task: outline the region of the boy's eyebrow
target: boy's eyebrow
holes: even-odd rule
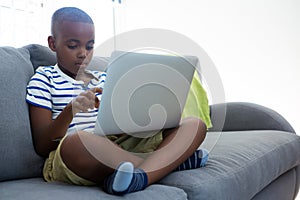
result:
[[[80,43],[80,40],[74,39],[69,39],[65,41],[68,42],[73,42]]]
[[[73,42],[80,43],[80,40],[74,39],[69,39],[65,42]],[[95,40],[93,39],[87,42],[88,43],[95,43]]]

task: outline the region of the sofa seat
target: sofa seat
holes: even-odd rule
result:
[[[299,136],[294,134],[282,131],[274,131],[262,130],[260,131],[247,131],[217,132],[209,132],[202,147],[211,149],[209,161],[206,167],[199,169],[173,173],[168,176],[161,181],[162,184],[182,188],[187,194],[189,200],[198,200],[202,199],[209,200],[233,200],[250,199],[262,199],[254,196],[262,190],[278,177],[288,171],[292,168],[300,164],[300,150],[299,152],[300,143]],[[285,195],[288,190],[291,196],[285,196],[282,198],[273,198],[282,200],[287,199],[292,199],[295,192],[295,185],[300,182],[294,176],[285,180],[284,184],[280,184],[276,191],[285,190]],[[297,169],[299,174],[299,166]]]
[[[146,189],[140,192],[133,193],[123,196],[117,196],[108,194],[104,192],[101,188],[97,187],[88,187],[78,186],[56,182],[54,183],[49,183],[45,182],[42,178],[32,178],[28,179],[16,180],[12,181],[0,182],[0,199],[27,200],[35,199],[46,200],[91,200],[89,199],[96,200],[130,200],[134,199],[145,200],[164,200],[168,199],[177,200],[186,200],[187,196],[185,192],[181,189],[173,187],[156,184],[152,185]]]
[[[300,164],[299,158],[300,154],[299,148],[300,144],[299,136],[283,131],[259,130],[261,131],[239,131],[217,132],[208,132],[207,136],[201,148],[205,148],[210,150],[210,158],[205,168],[198,169],[172,173],[160,181],[159,184],[154,184],[143,191],[130,194],[121,197],[109,195],[97,187],[87,187],[77,186],[60,183],[47,183],[41,178],[34,178],[0,182],[0,190],[1,198],[8,199],[62,199],[66,200],[70,199],[74,200],[93,199],[128,199],[158,200],[162,199],[183,200],[187,199],[192,200],[198,200],[202,199],[209,200],[230,200],[252,199],[259,199],[264,200],[268,199],[292,199],[299,179],[295,178],[300,169],[294,167]],[[267,199],[263,194],[263,189],[268,186],[268,190],[273,188],[274,192],[274,197],[270,198],[270,192],[267,192]],[[287,193],[292,195],[290,196],[283,195],[279,198],[278,195]],[[270,182],[274,182],[272,187],[269,186]],[[280,184],[276,184],[276,176]],[[281,193],[282,189],[285,193]]]

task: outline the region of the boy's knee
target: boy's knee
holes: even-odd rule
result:
[[[206,126],[204,122],[199,118],[195,117],[186,117],[188,118],[184,118],[183,121],[183,122],[188,124],[189,126],[198,127],[198,129],[202,129],[200,130],[205,129],[206,131]]]
[[[87,133],[83,131],[76,131],[76,132],[69,134],[64,137],[61,142],[60,152],[63,158],[68,157],[70,158],[74,156],[77,157],[80,152],[86,151],[86,148],[84,144],[84,141],[87,136]]]

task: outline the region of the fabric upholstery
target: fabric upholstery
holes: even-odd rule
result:
[[[37,44],[31,44],[23,47],[29,50],[30,55],[30,59],[34,68],[35,69],[40,66],[52,66],[56,64],[56,56],[54,52],[53,52],[47,47]]]
[[[257,192],[262,190],[272,182],[277,177],[286,172],[290,169],[300,164],[300,150],[299,152],[300,142],[299,137],[295,134],[279,131],[236,131],[232,132],[222,132],[224,133],[212,132],[208,133],[204,143],[201,147],[211,149],[209,159],[206,167],[194,170],[172,173],[161,181],[162,184],[170,185],[184,189],[188,195],[188,199],[193,200],[205,199],[205,200],[228,199],[232,200],[251,199],[255,196]],[[297,189],[293,186],[293,190]]]
[[[109,58],[106,57],[94,56],[88,66],[89,71],[90,70],[105,71],[109,62]]]
[[[155,184],[149,187],[142,191],[134,193],[129,194],[124,196],[120,196],[110,195],[102,191],[101,188],[95,187],[89,187],[77,186],[60,183],[47,183],[42,181],[44,180],[37,178],[33,179],[29,179],[13,181],[10,181],[3,183],[0,182],[0,198],[7,200],[11,199],[16,200],[72,200],[86,200],[90,199],[95,200],[158,200],[187,200],[186,194],[183,190],[178,188],[160,185]]]
[[[36,177],[41,175],[41,168],[43,161],[35,152],[33,146],[30,128],[29,114],[27,105],[25,101],[26,91],[26,86],[28,81],[33,74],[33,68],[30,62],[30,56],[28,51],[23,48],[18,49],[10,47],[2,47],[0,50],[0,82],[1,88],[0,115],[0,128],[1,126],[0,137],[0,181],[12,179],[31,177]]]
[[[30,59],[34,68],[35,69],[40,66],[52,66],[56,64],[56,57],[55,53],[45,46],[37,44],[30,44],[23,47],[29,50],[30,55]],[[97,56],[98,57],[93,57],[88,67],[89,69],[94,70],[103,71],[106,69],[109,59],[110,58]]]
[[[280,114],[269,108],[259,105],[253,103],[243,102],[231,102],[225,103],[215,104],[211,106],[211,118],[213,126],[209,131],[231,131],[254,130],[279,130],[294,133],[296,132],[294,130],[287,120],[283,118]]]
[[[254,196],[255,197],[251,200],[269,200],[267,199],[274,200],[278,199],[281,200],[288,200],[295,199],[296,195],[294,195],[295,191],[295,186],[297,182],[295,174],[296,172],[294,168],[293,169],[282,175],[272,182],[258,194]]]

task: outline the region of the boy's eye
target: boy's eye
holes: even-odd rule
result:
[[[68,48],[70,49],[74,49],[78,46],[74,45],[68,45]]]
[[[87,46],[86,48],[87,50],[91,50],[95,47],[91,46]]]

